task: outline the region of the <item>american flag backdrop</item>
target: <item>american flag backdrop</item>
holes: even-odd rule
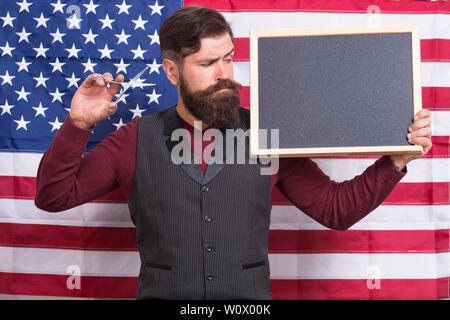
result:
[[[273,191],[273,206],[269,240],[269,253],[273,299],[440,299],[450,297],[450,151],[450,1],[344,1],[194,0],[179,1],[153,0],[74,1],[1,0],[0,12],[0,295],[9,298],[26,296],[112,298],[132,298],[136,295],[139,263],[135,233],[124,196],[118,190],[90,203],[56,214],[37,209],[34,204],[36,173],[40,159],[68,113],[72,96],[84,79],[91,73],[123,73],[127,81],[148,64],[151,69],[143,78],[157,86],[131,89],[119,103],[117,113],[95,127],[87,148],[92,148],[108,134],[134,118],[159,111],[177,103],[176,90],[168,81],[161,66],[158,32],[162,21],[183,5],[198,4],[220,10],[234,29],[236,54],[234,60],[235,79],[244,85],[241,91],[242,106],[249,107],[249,30],[274,28],[354,26],[376,21],[384,25],[420,25],[422,89],[423,107],[432,110],[433,148],[425,157],[408,164],[409,172],[382,205],[347,231],[332,231],[318,224],[288,202],[277,189]],[[336,181],[343,181],[361,173],[376,157],[316,158],[318,165]]]

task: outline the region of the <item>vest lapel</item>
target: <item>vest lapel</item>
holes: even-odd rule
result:
[[[232,148],[225,148],[225,129],[221,130],[223,137],[223,152],[222,152],[224,159],[222,159],[221,163],[211,163],[211,159],[204,176],[199,165],[194,162],[194,153],[191,149],[191,164],[182,163],[179,165],[193,180],[202,185],[206,184],[215,178],[225,166],[227,160],[231,154]],[[171,138],[172,132],[177,129],[183,127],[178,117],[175,107],[172,107],[164,111],[164,134],[166,137],[166,145],[170,154],[175,145],[179,143],[178,141],[172,141]],[[239,118],[236,125],[231,128],[239,128],[241,124],[241,119]],[[236,154],[236,150],[234,150],[234,154]]]

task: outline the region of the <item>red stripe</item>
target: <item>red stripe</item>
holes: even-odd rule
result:
[[[420,41],[421,51],[421,62],[450,62],[450,39],[423,39]],[[234,38],[235,46],[235,54],[233,60],[236,61],[249,61],[250,54],[249,50],[249,38]]]
[[[261,0],[257,1],[249,0],[242,0],[236,1],[230,0],[226,1],[220,0],[184,0],[184,6],[196,4],[225,12],[295,12],[299,11],[306,12],[326,12],[359,13],[366,13],[368,7],[375,4],[379,7],[381,13],[413,13],[417,14],[446,13],[450,13],[450,3],[447,1],[390,1],[386,0],[382,1],[364,0],[359,1],[345,0],[323,0],[309,1],[287,0],[282,1],[270,0]]]
[[[429,183],[399,183],[393,191],[383,203],[385,205],[446,205],[450,204],[450,193],[449,182],[431,182]],[[272,201],[273,205],[292,205],[290,201],[275,187],[272,192]]]
[[[386,300],[396,299],[429,300],[449,298],[449,277],[436,279],[381,279],[379,283],[379,290],[374,285],[374,280],[358,279],[353,280],[349,279],[342,280],[332,279],[325,279],[321,280],[315,279],[308,280],[304,279],[296,280],[271,280],[273,299],[294,300],[342,299],[363,300],[375,300],[379,299]],[[374,288],[369,290],[368,286]]]
[[[422,87],[422,107],[433,111],[450,111],[450,87]],[[241,106],[250,109],[250,86],[244,86],[240,89],[241,101]]]
[[[412,252],[431,253],[450,252],[449,229],[440,230],[348,230],[344,232],[331,230],[269,230],[269,253],[408,253]],[[135,228],[72,226],[30,224],[0,223],[0,246],[11,247],[26,247],[83,250],[122,251],[137,251]]]
[[[368,289],[367,280],[335,279],[288,280],[272,279],[271,283],[274,300],[349,299],[361,300],[372,299],[441,299],[449,297],[449,277],[436,279],[380,279],[380,289]],[[138,277],[112,277],[84,276],[80,278],[81,289],[68,289],[66,284],[70,275],[27,274],[19,273],[2,273],[0,275],[0,294],[28,295],[73,297],[114,298],[135,298],[138,286]]]
[[[52,296],[75,297],[114,298],[135,298],[138,286],[138,277],[111,277],[89,276],[83,276],[80,278],[81,289],[68,289],[67,284],[70,275],[31,274],[15,273],[8,273],[0,272],[0,294],[27,295]]]
[[[422,95],[423,107],[435,111],[450,111],[450,87],[422,87]]]
[[[450,252],[450,229],[443,229],[441,230],[346,230],[346,232],[330,230],[271,230],[269,234],[269,252],[272,253],[413,253],[431,253]]]
[[[109,227],[70,226],[33,224],[0,223],[0,246],[15,247],[23,247],[46,248],[81,250],[123,251],[137,251],[136,235],[135,228]]]
[[[388,205],[432,205],[430,204],[441,205],[450,204],[450,193],[449,182],[423,182],[419,183],[399,183],[383,204]],[[35,182],[36,178],[32,177],[0,176],[0,198],[25,199],[34,199],[35,193]],[[126,199],[120,189],[116,190],[92,202],[103,203],[126,203]],[[275,187],[272,192],[272,203],[275,205],[292,205]]]

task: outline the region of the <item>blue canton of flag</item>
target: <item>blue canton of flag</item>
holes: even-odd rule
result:
[[[159,41],[159,29],[164,19],[183,5],[182,1],[160,0],[127,0],[73,1],[55,0],[51,1],[23,0],[18,1],[2,0],[0,12],[0,150],[38,152],[45,151],[70,110],[72,96],[87,76],[93,73],[102,74],[109,71],[115,78],[121,72],[127,82],[148,64],[149,70],[140,78],[157,85],[137,87],[126,92],[120,100],[116,114],[96,126],[86,149],[91,149],[109,133],[137,117],[156,112],[176,104],[177,98],[176,89],[167,79],[162,68]]]

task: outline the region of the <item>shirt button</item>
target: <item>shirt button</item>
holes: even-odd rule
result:
[[[208,216],[205,216],[204,220],[205,218],[205,222],[209,223],[210,221],[211,223],[212,218]]]
[[[208,252],[212,252],[213,248],[214,247],[208,246],[204,249]]]
[[[214,276],[210,274],[209,275],[208,274],[206,278],[208,281],[212,281],[214,278]]]
[[[211,189],[207,186],[203,186],[202,189],[204,192],[209,192],[210,190]]]

